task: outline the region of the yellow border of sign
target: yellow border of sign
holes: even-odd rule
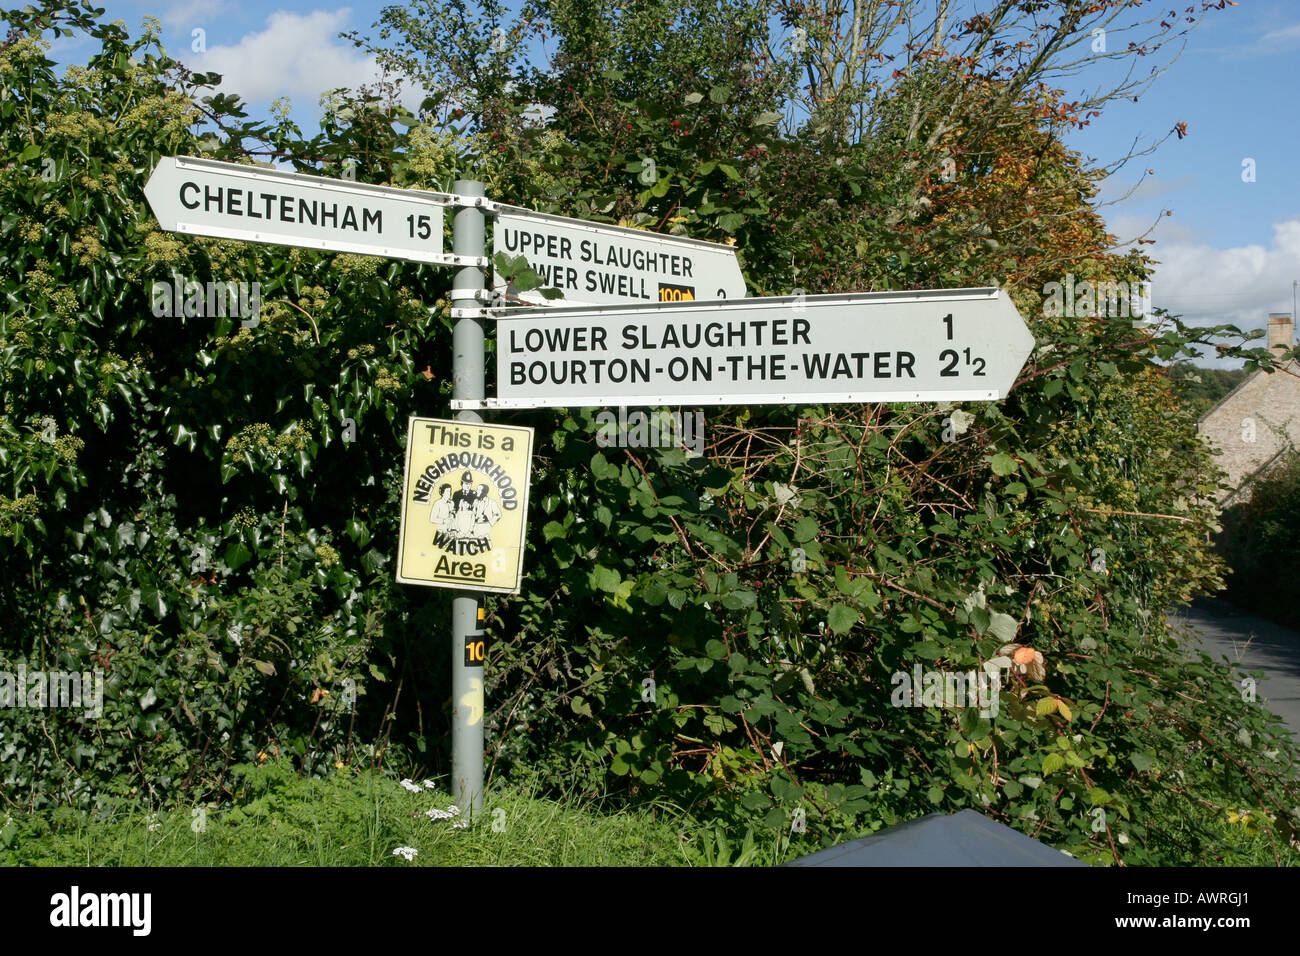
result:
[[[396,582],[405,584],[494,593],[515,594],[521,590],[527,525],[534,429],[529,427],[411,416],[408,421],[408,430],[401,495],[401,506],[396,571]],[[412,578],[404,575],[404,564],[408,509],[413,481],[411,466],[416,429],[427,425],[439,425],[480,435],[487,433],[498,435],[506,433],[524,441],[522,475],[515,476],[521,489],[519,535],[513,587],[496,586],[483,582],[469,582],[463,583],[425,578]]]

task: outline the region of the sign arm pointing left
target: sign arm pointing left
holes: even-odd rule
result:
[[[444,252],[444,210],[454,207],[493,207],[486,197],[460,196],[423,190],[388,187],[192,157],[162,157],[145,187],[145,197],[163,230],[219,238],[379,256],[444,265],[487,267],[486,256],[467,256]]]

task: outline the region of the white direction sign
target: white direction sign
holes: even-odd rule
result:
[[[456,203],[456,197],[429,191],[367,185],[348,181],[189,157],[162,157],[146,185],[145,194],[153,213],[164,230],[219,238],[347,252],[450,265],[484,265],[483,259],[444,254],[444,209]],[[488,206],[486,199],[468,198],[463,204]]]
[[[496,203],[493,251],[514,257],[523,256],[540,275],[544,286],[561,289],[563,299],[547,300],[532,290],[515,298],[545,306],[632,304],[744,298],[746,290],[733,246],[546,214]],[[494,291],[508,293],[505,283],[494,276]]]
[[[1035,343],[1007,293],[997,288],[758,298],[727,302],[613,308],[500,311],[497,326],[497,399],[452,401],[453,407],[565,407],[995,400],[1006,396]]]

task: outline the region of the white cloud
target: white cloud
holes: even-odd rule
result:
[[[1262,56],[1286,53],[1300,47],[1300,24],[1294,24],[1259,34],[1254,34],[1249,39],[1226,46],[1205,46],[1196,48],[1190,52],[1202,54],[1218,54],[1223,60],[1232,61],[1247,59],[1257,59]]]
[[[1136,181],[1121,178],[1115,173],[1103,179],[1099,193],[1099,200],[1104,203],[1117,202],[1133,202],[1178,192],[1196,185],[1196,177],[1191,174],[1185,174],[1170,178],[1162,178],[1156,175],[1148,174],[1143,175]]]
[[[167,27],[173,27],[187,34],[194,28],[206,28],[210,30],[218,17],[229,12],[231,6],[229,0],[174,0],[158,18]]]
[[[373,59],[362,54],[350,44],[338,39],[337,34],[350,26],[351,9],[343,8],[333,12],[317,10],[305,15],[282,11],[268,15],[266,30],[244,36],[235,46],[208,46],[206,54],[184,52],[180,58],[192,69],[223,74],[222,92],[237,94],[250,103],[262,103],[287,95],[292,99],[296,115],[319,116],[318,102],[320,94],[326,90],[343,87],[353,88],[379,79],[380,71]]]
[[[1290,48],[1300,43],[1300,23],[1280,29],[1271,31],[1263,35],[1260,39],[1260,43],[1271,46],[1282,46]]]
[[[1193,243],[1197,237],[1196,230],[1173,217],[1150,215],[1146,216],[1128,215],[1106,217],[1108,231],[1118,238],[1117,251],[1123,252],[1131,248],[1137,238],[1153,239],[1162,243]],[[1144,246],[1148,251],[1153,247]]]
[[[1198,325],[1233,324],[1242,330],[1266,328],[1268,312],[1292,312],[1292,282],[1300,279],[1300,217],[1275,224],[1270,245],[1255,244],[1223,249],[1204,244],[1181,242],[1160,243],[1152,256],[1159,261],[1152,280],[1152,304],[1182,316],[1184,322]]]

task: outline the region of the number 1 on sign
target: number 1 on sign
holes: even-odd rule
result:
[[[942,321],[947,325],[947,340],[953,340],[953,315],[950,313],[943,317]]]

